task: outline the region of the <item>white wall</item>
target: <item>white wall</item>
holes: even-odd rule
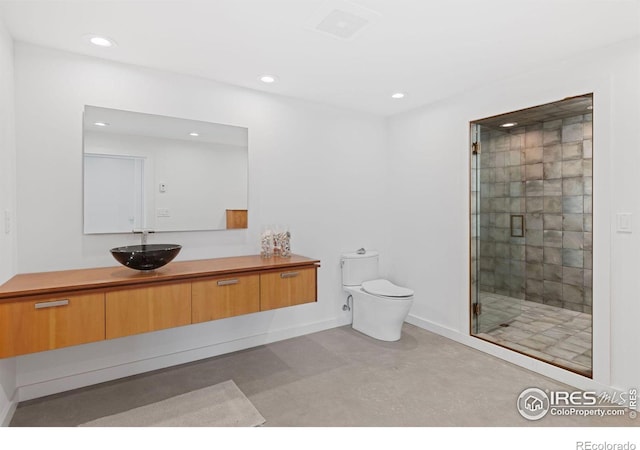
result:
[[[640,250],[640,233],[637,224],[640,219],[640,200],[638,178],[640,171],[640,43],[634,40],[585,55],[563,63],[550,64],[526,75],[499,81],[438,103],[390,118],[389,126],[390,178],[395,181],[390,196],[403,201],[390,203],[396,215],[406,219],[390,226],[395,227],[386,243],[394,277],[400,282],[416,289],[416,301],[411,313],[412,322],[441,332],[471,345],[486,347],[469,339],[469,121],[592,92],[594,95],[594,381],[603,386],[625,389],[640,385],[640,360],[637,356],[640,340],[637,330],[640,307],[638,299],[640,264],[637,257]],[[615,233],[615,215],[618,211],[634,213],[636,225],[633,234]],[[570,382],[579,383],[577,374]],[[537,362],[536,371],[545,365]],[[511,352],[500,352],[503,357]]]
[[[184,260],[258,253],[258,237],[261,225],[278,223],[290,225],[293,253],[321,259],[317,303],[76,347],[20,357],[17,362],[17,381],[23,399],[124,375],[348,323],[350,318],[341,308],[344,298],[340,288],[339,255],[344,251],[375,246],[382,238],[380,199],[384,192],[386,129],[382,118],[234,87],[202,79],[124,65],[18,43],[15,47],[16,110],[19,232],[18,272],[29,272],[116,265],[108,251],[112,247],[139,242],[139,237],[123,235],[82,235],[82,112],[85,104],[248,127],[249,133],[249,229],[211,232],[165,233],[151,236],[149,243],[168,241],[184,245],[179,258]]]
[[[16,184],[15,174],[16,164],[14,129],[14,84],[13,61],[13,41],[7,32],[3,23],[0,18],[0,284],[15,274],[16,270],[16,237],[14,220],[15,216],[15,206]],[[0,360],[0,424],[4,423],[6,417],[10,416],[10,409],[14,406],[11,402],[16,384],[16,368],[15,359]],[[9,213],[12,222],[8,234],[5,227],[4,220],[5,210]]]

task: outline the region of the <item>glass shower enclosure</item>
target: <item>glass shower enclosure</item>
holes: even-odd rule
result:
[[[470,172],[471,335],[587,376],[592,374],[592,174],[593,150],[592,141],[593,99],[591,93],[531,108],[475,121],[470,124]]]

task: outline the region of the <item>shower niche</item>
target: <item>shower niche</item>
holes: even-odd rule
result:
[[[586,94],[555,102],[470,122],[470,141],[471,306],[471,334],[476,337],[561,367],[588,377],[592,377],[592,261],[593,95]]]

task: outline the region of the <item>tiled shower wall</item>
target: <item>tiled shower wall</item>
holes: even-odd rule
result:
[[[587,114],[504,131],[483,129],[481,135],[481,151],[479,165],[479,192],[472,192],[472,199],[479,194],[480,219],[479,255],[472,249],[473,264],[479,264],[479,276],[480,290],[583,312],[591,313],[592,247],[592,114]],[[524,215],[524,237],[512,237],[511,215]]]

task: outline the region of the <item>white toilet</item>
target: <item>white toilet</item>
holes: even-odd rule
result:
[[[377,339],[385,341],[396,341],[400,339],[402,326],[408,314],[413,302],[413,290],[395,285],[387,280],[378,278],[378,252],[361,249],[357,252],[343,254],[341,258],[342,282],[344,290],[352,296],[353,302],[353,329]]]

